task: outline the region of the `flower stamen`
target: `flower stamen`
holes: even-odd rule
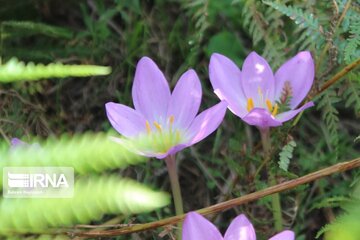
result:
[[[172,114],[169,118],[169,122],[171,126],[173,124],[175,119],[173,115]]]
[[[274,108],[272,112],[272,115],[275,116],[277,115],[279,107],[278,104],[275,104]]]
[[[151,127],[149,121],[146,120],[146,126],[147,134],[150,134],[151,132]]]
[[[247,103],[247,111],[250,112],[254,107],[254,103],[252,98],[248,98]]]
[[[154,125],[161,134],[162,131],[162,126],[158,123],[156,121],[153,123]]]
[[[268,99],[267,98],[266,103],[267,107],[270,112],[273,110],[273,106],[270,100]]]

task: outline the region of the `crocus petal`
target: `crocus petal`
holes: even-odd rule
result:
[[[199,110],[201,99],[202,93],[200,81],[195,71],[193,70],[189,70],[183,74],[177,83],[173,91],[169,105],[168,116],[174,116],[174,125],[182,128],[186,129],[194,119]]]
[[[287,230],[284,231],[276,235],[269,239],[270,240],[293,240],[295,239],[295,235],[294,232]]]
[[[262,106],[264,99],[268,99],[273,102],[275,91],[275,82],[272,70],[266,60],[254,52],[253,52],[248,55],[243,64],[242,73],[242,82],[241,80],[243,90],[247,98],[252,98],[256,106]]]
[[[105,104],[107,116],[112,126],[121,134],[127,137],[132,137],[143,131],[145,131],[146,125],[145,126],[146,121],[142,115],[138,112],[133,109],[121,104],[118,104],[111,102]]]
[[[229,105],[228,107],[232,112],[240,117],[244,116],[247,113],[246,108],[246,104],[247,102],[241,86],[241,72],[234,62],[228,58],[220,54],[214,53],[211,57],[209,67],[209,74],[211,83],[215,93],[220,99],[227,101]]]
[[[222,121],[225,115],[227,107],[227,103],[224,101],[221,102],[208,109],[204,111],[196,117],[192,123],[187,131],[187,135],[189,136],[190,140],[188,146],[192,145],[200,141],[209,135],[218,128],[218,127]]]
[[[182,237],[183,240],[223,240],[223,238],[217,228],[210,222],[205,218],[199,214],[195,212],[191,212],[187,214],[186,215],[183,226]]]
[[[137,65],[136,70],[132,91],[133,100],[135,109],[142,113],[145,118],[151,122],[156,121],[161,122],[166,116],[168,105],[170,98],[170,91],[168,83],[165,78],[163,74],[155,63],[148,57],[144,57],[140,59]]]
[[[252,125],[260,127],[260,128],[271,127],[281,126],[282,125],[282,121],[278,121],[280,120],[274,118],[266,109],[260,108],[255,108],[244,117],[241,119],[250,125]]]
[[[284,89],[285,84],[287,81],[292,94],[291,97],[290,106],[292,109],[298,106],[305,97],[310,90],[314,80],[314,62],[309,51],[304,51],[298,53],[298,54],[283,64],[278,70],[275,75],[276,82],[275,99],[278,100],[281,96]]]
[[[256,234],[252,224],[251,223],[247,218],[245,215],[241,214],[232,221],[225,234],[224,239],[225,240],[256,240]]]
[[[286,112],[280,113],[280,114],[276,116],[276,119],[282,122],[283,122],[287,121],[291,119],[295,116],[300,112],[310,107],[314,106],[314,103],[312,102],[308,102],[298,109],[294,110],[291,110]]]

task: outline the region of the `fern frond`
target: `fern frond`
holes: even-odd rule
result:
[[[30,31],[33,33],[38,33],[46,35],[52,37],[60,37],[68,39],[71,39],[73,36],[73,32],[70,30],[66,28],[48,25],[48,24],[32,22],[30,21],[4,21],[0,24],[4,27],[9,27],[23,31],[26,30]]]
[[[356,16],[352,24],[350,26],[350,36],[347,40],[347,43],[344,49],[344,59],[347,64],[348,64],[355,60],[360,54],[360,16],[358,15]]]
[[[320,100],[317,106],[317,108],[322,110],[323,114],[322,115],[322,119],[324,120],[329,136],[326,140],[330,143],[329,147],[333,148],[335,154],[335,158],[337,158],[338,151],[337,150],[339,139],[338,131],[339,123],[338,111],[334,105],[342,100],[337,96],[336,95],[333,90],[329,90],[331,91],[326,92]]]
[[[189,0],[181,1],[183,8],[187,10],[188,15],[190,15],[192,19],[193,23],[195,27],[195,31],[194,34],[189,42],[190,45],[192,45],[191,49],[186,61],[190,66],[195,64],[197,58],[200,53],[201,49],[201,44],[203,40],[206,31],[210,25],[208,18],[208,12],[209,0],[194,0],[196,1]]]
[[[279,154],[279,162],[278,160],[279,167],[285,171],[288,171],[288,167],[293,156],[293,152],[295,147],[296,147],[296,143],[295,141],[291,141],[284,146]]]
[[[94,75],[106,75],[111,72],[111,68],[109,67],[89,65],[64,65],[61,63],[51,63],[48,65],[39,64],[35,65],[35,64],[31,62],[27,64],[19,61],[15,58],[11,58],[6,64],[0,65],[0,82],[10,82],[26,80],[38,80],[44,78],[62,78],[71,76],[78,77],[82,77]]]
[[[326,225],[323,229],[320,230],[316,237],[317,238],[319,238],[322,234],[326,233],[326,239],[329,240],[339,240],[337,239],[346,240],[357,240],[360,235],[360,227],[359,229],[360,222],[359,217],[360,211],[356,212],[358,213],[348,214],[339,217],[331,224]]]
[[[90,176],[85,178],[81,178],[76,181],[73,198],[53,199],[23,199],[19,198],[11,199],[2,199],[0,203],[0,234],[5,235],[10,235],[14,233],[24,234],[27,233],[45,233],[54,228],[69,227],[78,224],[85,224],[95,220],[100,220],[104,214],[123,214],[127,215],[137,213],[148,212],[158,208],[163,207],[169,204],[170,199],[168,194],[163,192],[154,191],[135,181],[127,179],[122,179],[117,176]]]
[[[348,86],[343,95],[342,95],[345,100],[346,100],[345,105],[345,107],[351,107],[355,110],[355,114],[358,116],[360,116],[360,84],[354,82],[356,81],[360,78],[360,74],[357,74],[353,72],[350,72],[348,75],[348,82],[347,80]]]
[[[321,235],[325,233],[327,240],[339,240],[337,239],[346,240],[357,240],[360,235],[360,217],[359,219],[360,211],[360,199],[359,184],[353,194],[351,199],[346,199],[343,203],[342,207],[346,212],[336,218],[336,220],[322,228],[318,233],[317,238]]]
[[[312,36],[314,39],[314,33],[319,33],[320,28],[319,24],[318,19],[316,19],[312,13],[307,13],[305,12],[301,9],[297,7],[293,6],[287,6],[277,2],[263,1],[263,3],[268,5],[292,19],[296,24],[305,29],[307,29],[306,32],[308,36]]]
[[[282,28],[283,22],[280,17],[280,13],[274,9],[268,8],[263,9],[263,5],[259,4],[262,2],[251,0],[247,0],[242,2],[242,13],[241,18],[242,24],[245,30],[248,31],[252,38],[252,41],[255,46],[261,47],[262,51],[263,51],[261,55],[271,62],[271,66],[275,69],[279,67],[281,63],[285,61],[286,50],[284,51],[287,45],[286,40],[281,39],[282,34]]]
[[[4,143],[0,150],[0,186],[2,181],[3,167],[14,167],[55,166],[73,167],[75,172],[82,174],[94,172],[98,173],[108,169],[112,169],[123,168],[131,164],[135,164],[146,161],[147,159],[130,152],[121,145],[109,139],[109,135],[104,133],[84,133],[86,134],[72,136],[64,135],[58,138],[49,138],[45,140],[41,139],[34,139],[33,141],[39,143],[33,145],[16,147],[15,149],[9,149]]]
[[[254,1],[246,1],[243,6],[242,13],[243,22],[243,26],[248,30],[252,37],[253,43],[255,46],[262,40],[263,40],[266,35],[266,32],[262,25],[261,20],[259,16],[259,12],[255,9],[257,9],[256,2]]]

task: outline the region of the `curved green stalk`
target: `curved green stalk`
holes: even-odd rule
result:
[[[183,209],[183,205],[181,193],[181,190],[178,177],[176,166],[175,156],[173,155],[169,155],[165,160],[165,161],[169,174],[171,185],[173,196],[175,208],[176,215],[181,215],[184,213]],[[181,240],[182,236],[181,237],[182,224],[180,223],[178,224],[177,239]]]

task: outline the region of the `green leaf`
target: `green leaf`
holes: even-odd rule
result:
[[[7,145],[3,144],[0,147],[0,186],[2,181],[3,167],[13,167],[20,166],[24,167],[39,166],[55,166],[73,167],[75,172],[80,174],[93,173],[99,173],[109,169],[125,168],[131,164],[136,164],[147,161],[148,158],[141,157],[129,151],[120,145],[111,140],[109,134],[101,133],[87,133],[73,136],[65,135],[58,138],[38,139],[32,140],[38,144],[26,146],[20,146],[9,149]]]
[[[11,58],[6,64],[0,65],[0,82],[10,82],[28,80],[38,80],[44,78],[62,78],[71,76],[78,77],[82,77],[94,75],[106,75],[111,72],[111,68],[109,67],[89,65],[64,65],[61,63],[51,63],[48,65],[39,64],[37,65],[31,62],[27,64],[19,61],[15,58]]]
[[[312,37],[314,39],[319,34],[313,34],[315,33],[319,33],[320,28],[317,17],[316,19],[313,14],[305,12],[301,9],[295,6],[287,6],[277,2],[263,1],[263,3],[268,5],[287,16],[290,18],[297,24],[303,28],[307,29],[307,35]]]
[[[66,28],[48,25],[43,23],[39,23],[28,21],[4,21],[0,24],[4,27],[9,27],[23,31],[30,31],[33,33],[40,33],[48,36],[57,38],[60,37],[68,39],[71,39],[73,36],[73,32],[70,30]]]
[[[280,168],[287,172],[288,171],[288,167],[293,156],[293,151],[296,146],[296,142],[295,141],[291,141],[286,145],[284,146],[279,154],[279,159],[278,163]]]
[[[354,18],[353,23],[350,27],[350,36],[347,40],[347,43],[344,49],[344,59],[347,64],[349,64],[353,61],[354,61],[359,57],[360,53],[360,16],[358,15]]]
[[[137,213],[148,212],[169,204],[170,198],[167,193],[152,190],[137,182],[127,179],[123,179],[114,175],[106,176],[93,176],[85,177],[75,180],[74,198],[50,199],[9,199],[2,199],[0,202],[0,234],[5,235],[16,233],[24,234],[27,233],[42,233],[48,231],[52,228],[69,227],[78,224],[90,223],[91,221],[100,220],[104,214],[123,214],[127,215]]]

